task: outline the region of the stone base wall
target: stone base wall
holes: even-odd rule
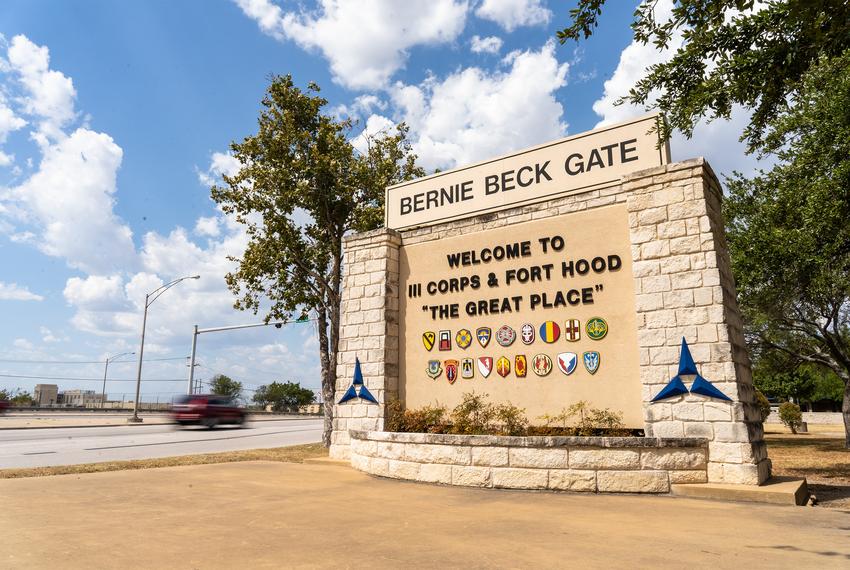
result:
[[[373,475],[414,481],[476,487],[612,493],[668,493],[673,483],[707,483],[708,441],[700,438],[580,437],[530,437],[474,436],[358,431],[351,430],[350,435],[350,458],[353,467]]]

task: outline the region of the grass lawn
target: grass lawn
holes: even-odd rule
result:
[[[205,464],[250,461],[258,460],[301,463],[307,458],[327,456],[327,451],[322,444],[308,444],[296,446],[215,453],[149,459],[105,462],[62,466],[27,468],[0,469],[0,479],[101,472]]]
[[[850,450],[845,449],[843,437],[830,436],[820,433],[800,434],[778,433],[769,426],[765,437],[768,447],[768,454],[772,461],[774,475],[800,478],[805,477],[811,492],[815,494],[821,506],[850,510]],[[836,428],[843,432],[843,425]]]

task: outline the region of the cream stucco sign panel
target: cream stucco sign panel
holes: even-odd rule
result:
[[[596,406],[623,412],[627,426],[643,426],[639,372],[637,331],[627,210],[623,204],[594,210],[514,225],[509,232],[497,229],[403,247],[400,253],[400,384],[402,397],[410,409],[437,402],[453,408],[465,392],[488,393],[493,401],[510,402],[526,409],[529,418],[556,413],[582,399]],[[515,337],[507,344],[510,332],[501,328],[509,326]],[[509,370],[500,369],[499,359],[508,364]]]
[[[633,121],[592,131],[502,157],[390,187],[386,194],[386,227],[399,230],[484,213],[512,206],[539,201],[557,196],[615,184],[628,173],[669,163],[669,149],[664,145],[659,146],[657,134],[654,129],[660,116],[650,115]]]

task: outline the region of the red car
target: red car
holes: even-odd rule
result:
[[[231,424],[242,425],[245,420],[245,413],[243,409],[239,408],[234,400],[226,396],[214,395],[185,395],[176,400],[172,408],[172,418],[178,425],[202,425],[210,429],[220,424]]]
[[[10,402],[9,401],[4,399],[0,399],[0,414],[4,413],[10,406]]]

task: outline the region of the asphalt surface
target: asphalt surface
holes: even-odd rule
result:
[[[277,421],[247,422],[244,427],[220,426],[212,430],[192,427],[180,429],[172,425],[129,425],[102,427],[4,430],[0,431],[0,468],[36,467],[160,457],[261,448],[269,448],[319,442],[322,434],[322,419],[282,419]]]

